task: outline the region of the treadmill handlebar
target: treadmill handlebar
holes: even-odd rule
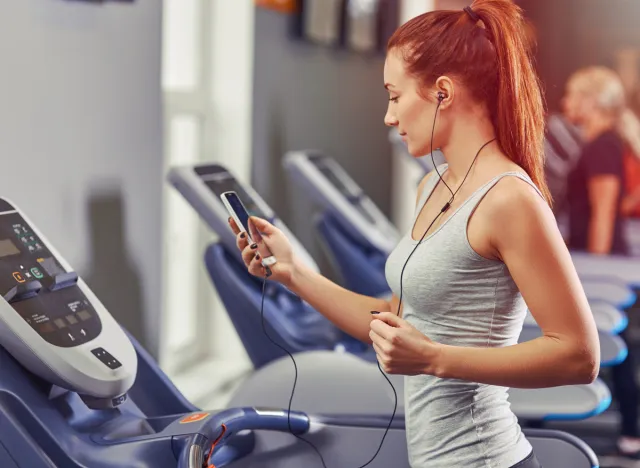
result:
[[[235,408],[223,411],[214,415],[202,431],[192,435],[183,449],[178,462],[177,468],[201,468],[204,463],[204,459],[210,449],[209,445],[216,441],[214,452],[223,446],[226,439],[239,432],[250,430],[265,430],[283,432],[290,432],[296,435],[304,434],[309,430],[310,424],[309,418],[305,413],[294,411],[289,412],[281,409],[267,409],[246,407],[244,408]]]

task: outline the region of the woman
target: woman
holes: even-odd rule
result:
[[[640,150],[640,128],[634,115],[626,108],[625,93],[622,82],[616,73],[604,67],[590,67],[578,71],[571,76],[567,84],[563,105],[566,118],[579,127],[585,142],[578,163],[568,177],[569,248],[601,255],[614,254],[625,255],[630,252],[625,235],[624,218],[625,204],[629,204],[629,196],[625,197],[627,177],[624,159],[630,157],[627,152]],[[618,402],[621,422],[621,433],[616,444],[621,455],[640,459],[640,432],[638,426],[638,403],[639,393],[635,375],[636,366],[633,348],[627,343],[626,334],[621,333],[630,352],[624,362],[612,369],[613,393]]]
[[[622,201],[625,193],[625,141],[622,136],[622,117],[625,111],[625,92],[621,81],[613,71],[603,67],[589,67],[573,74],[567,84],[563,105],[566,118],[581,129],[585,143],[578,163],[569,175],[567,183],[568,189],[569,236],[568,244],[571,249],[586,251],[595,254],[628,254],[628,248],[624,230],[624,219],[621,212]]]
[[[409,455],[412,467],[527,468],[540,467],[529,442],[525,438],[507,400],[507,387],[533,388],[592,383],[599,371],[599,341],[588,303],[548,203],[543,174],[543,107],[540,89],[531,61],[521,9],[507,0],[477,0],[465,11],[437,11],[424,14],[402,25],[389,41],[383,79],[390,98],[385,123],[397,129],[416,158],[439,146],[448,161],[420,183],[414,229],[405,235],[387,261],[386,274],[394,295],[390,301],[354,294],[306,268],[294,255],[283,233],[263,219],[251,219],[262,235],[257,244],[247,245],[246,234],[238,233],[238,246],[252,275],[265,276],[257,248],[262,241],[278,260],[270,276],[304,299],[344,331],[373,345],[383,371],[405,375],[405,413]],[[516,344],[528,306],[544,334],[534,341]]]

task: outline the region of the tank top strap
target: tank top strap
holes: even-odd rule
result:
[[[496,176],[478,189],[463,203],[459,210],[465,212],[460,214],[459,218],[461,222],[466,223],[486,194],[503,178],[511,176],[516,177],[526,182],[533,187],[540,197],[544,199],[544,196],[541,191],[533,181],[528,174],[522,171],[509,171]]]

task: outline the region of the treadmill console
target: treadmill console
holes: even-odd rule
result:
[[[220,196],[223,192],[233,191],[237,193],[250,215],[268,220],[285,233],[297,254],[305,264],[315,271],[319,271],[318,266],[302,245],[255,190],[250,185],[244,184],[240,181],[227,169],[223,166],[218,164],[205,164],[194,166],[180,166],[171,168],[168,175],[168,180],[181,194],[208,225],[219,237],[221,242],[228,251],[240,258],[240,253],[236,246],[236,238],[228,223],[229,214],[221,201]]]
[[[58,347],[73,347],[89,342],[101,333],[101,321],[92,305],[77,285],[77,273],[66,271],[24,218],[16,212],[0,214],[0,291],[4,298],[23,319],[47,342]]]
[[[339,164],[332,158],[317,150],[291,151],[284,156],[283,165],[293,178],[316,202],[339,218],[343,227],[386,255],[394,249],[400,236],[396,228]]]
[[[194,168],[195,173],[199,176],[202,181],[215,195],[219,199],[220,195],[225,192],[232,191],[236,192],[250,215],[269,220],[273,216],[268,216],[258,205],[256,201],[238,181],[225,169],[221,166],[217,165],[210,165],[206,166],[198,166]]]
[[[114,407],[124,401],[123,396],[133,383],[137,369],[137,357],[132,344],[122,329],[88,287],[48,243],[29,220],[8,202],[0,198],[0,321],[0,344],[30,371],[51,383],[81,395],[90,407]]]
[[[341,193],[368,222],[375,224],[376,220],[361,202],[363,198],[362,192],[354,187],[348,187],[348,182],[341,177],[340,172],[340,168],[332,164],[332,160],[323,155],[315,154],[311,154],[309,159],[323,176]]]

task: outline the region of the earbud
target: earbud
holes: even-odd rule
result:
[[[446,97],[444,93],[442,92],[438,92],[438,94],[437,94],[439,102],[442,102],[445,98]]]

